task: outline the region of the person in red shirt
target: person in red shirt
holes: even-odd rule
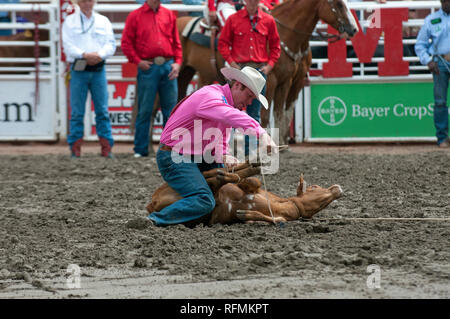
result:
[[[178,92],[177,79],[182,61],[182,49],[178,33],[175,14],[168,9],[161,6],[159,0],[147,0],[142,6],[128,14],[122,36],[121,47],[124,54],[130,62],[138,65],[137,86],[138,112],[135,125],[134,146],[135,157],[148,156],[149,138],[149,130],[152,117],[152,111],[156,94],[159,93],[160,101],[163,117],[163,125],[165,125],[171,111],[177,102]]]
[[[246,66],[251,66],[260,71],[262,75],[266,78],[281,55],[280,39],[274,18],[259,8],[260,0],[246,0],[246,6],[228,18],[220,35],[218,45],[218,50],[228,64],[233,67],[240,69]],[[258,101],[254,101],[251,105],[247,106],[246,112],[260,123],[260,111],[261,105]],[[246,135],[245,154],[249,156],[249,141]],[[265,86],[262,93],[265,94]]]

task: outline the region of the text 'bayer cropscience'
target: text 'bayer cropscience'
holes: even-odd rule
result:
[[[209,317],[213,316],[215,314],[267,314],[269,304],[267,303],[226,303],[222,306],[206,305],[193,305],[189,303],[180,307],[180,313],[188,315],[205,315]]]

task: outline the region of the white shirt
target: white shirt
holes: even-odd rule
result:
[[[108,18],[95,12],[93,12],[89,20],[79,9],[76,12],[66,18],[62,27],[62,34],[63,46],[68,62],[74,62],[75,59],[82,58],[83,53],[88,52],[97,52],[103,60],[115,54],[116,46],[112,25]]]

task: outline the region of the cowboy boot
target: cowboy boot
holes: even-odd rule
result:
[[[72,144],[70,150],[71,148],[71,154],[72,158],[79,158],[81,155],[81,147],[83,140],[84,139],[78,139]]]
[[[113,156],[111,150],[112,149],[110,145],[108,140],[104,138],[100,137],[99,140],[101,147],[101,156],[107,158],[113,158]]]

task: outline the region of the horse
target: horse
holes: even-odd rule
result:
[[[311,60],[311,52],[309,46],[309,40],[316,25],[320,19],[327,23],[337,30],[340,38],[349,38],[356,34],[358,28],[355,19],[344,0],[287,0],[273,9],[271,13],[275,20],[280,37],[280,44],[282,49],[281,56],[267,78],[266,98],[273,109],[275,127],[280,129],[280,143],[287,144],[289,137],[289,131],[293,113],[293,105],[305,83]],[[220,72],[212,68],[210,61],[210,49],[199,45],[182,36],[182,31],[192,17],[177,18],[177,26],[180,33],[180,39],[183,49],[183,63],[178,80],[179,86],[179,98],[185,97],[185,91],[195,72],[199,73],[200,82],[199,87],[206,84],[210,84],[216,81],[223,83],[217,76]],[[261,108],[262,127],[267,127],[269,123],[269,111]],[[217,68],[224,65],[223,58],[216,51]]]
[[[50,53],[49,47],[45,46],[38,46],[39,50],[36,52],[36,42],[34,46],[19,46],[15,45],[7,46],[0,46],[0,57],[5,58],[32,58],[38,59],[41,57],[49,57]],[[26,42],[31,41],[35,42],[35,30],[26,30],[25,32],[21,32],[16,34],[4,36],[0,36],[0,41],[21,41]],[[22,67],[33,66],[36,62],[1,62],[0,66],[5,67]],[[39,41],[49,41],[49,31],[45,30],[39,30]]]
[[[201,222],[209,225],[222,224],[264,222],[272,224],[302,219],[310,219],[316,214],[325,208],[332,202],[342,196],[343,192],[341,186],[333,185],[328,188],[323,188],[317,185],[307,186],[302,174],[300,178],[295,196],[284,198],[262,189],[262,182],[253,175],[261,173],[261,166],[247,162],[238,165],[230,172],[217,168],[202,173],[215,196],[216,205],[212,213],[187,224],[193,224]],[[153,194],[149,203],[146,207],[148,213],[159,211],[180,199],[182,197],[165,182]]]

